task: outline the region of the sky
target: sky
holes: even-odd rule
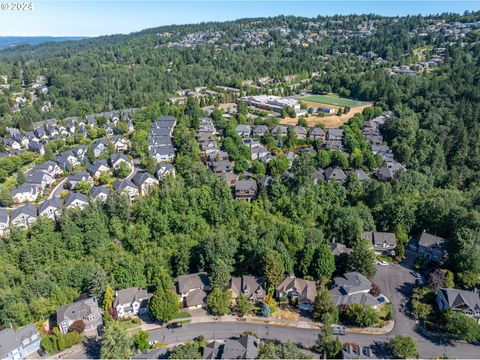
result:
[[[353,14],[374,13],[387,16],[421,14],[425,15],[446,12],[462,13],[467,10],[472,11],[480,11],[480,1],[444,1],[440,0],[422,1],[403,0],[345,1],[341,0],[333,1],[316,0],[308,1],[258,1],[254,0],[234,1],[227,0],[207,1],[158,1],[154,0],[144,1],[119,0],[115,1],[69,0],[33,0],[33,10],[20,11],[4,10],[0,9],[0,36],[94,36],[133,32],[162,25],[196,23],[206,21],[221,21],[252,17],[266,17],[280,15],[290,15],[314,17],[318,15]],[[14,2],[20,0],[0,0],[1,8]]]

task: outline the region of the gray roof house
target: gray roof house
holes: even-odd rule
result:
[[[164,164],[157,164],[156,169],[156,177],[160,180],[164,178],[170,174],[173,176],[175,176],[175,168],[172,164],[166,163]]]
[[[233,172],[234,168],[234,166],[232,163],[227,160],[223,160],[221,161],[214,161],[212,164],[212,168],[214,173],[222,173]]]
[[[39,185],[35,184],[24,183],[15,189],[11,190],[11,192],[13,203],[20,204],[18,203],[28,202],[32,202],[36,200],[40,194],[39,187]]]
[[[377,254],[391,255],[395,255],[395,249],[397,242],[395,233],[383,232],[362,232],[361,237],[362,239],[367,238],[371,243],[374,250]]]
[[[135,316],[141,314],[146,313],[149,299],[152,297],[152,294],[148,293],[147,290],[137,288],[137,287],[130,288],[119,290],[115,292],[115,297],[113,303],[113,307],[117,310],[118,316],[122,318],[125,317]]]
[[[213,341],[206,345],[203,349],[203,359],[217,359],[221,358],[223,351],[224,344],[218,341]]]
[[[23,359],[40,349],[41,337],[34,324],[30,324],[16,330],[10,328],[6,328],[0,331],[0,359],[15,360]]]
[[[283,136],[281,137],[286,136],[288,131],[286,126],[280,125],[276,125],[272,130],[271,134],[276,137]]]
[[[264,299],[266,292],[266,285],[265,281],[263,277],[257,277],[249,275],[245,275],[238,277],[232,277],[230,284],[230,288],[232,292],[232,297],[234,300],[242,294],[249,299],[254,302],[261,301]]]
[[[113,185],[113,189],[121,194],[125,195],[131,200],[135,199],[139,194],[139,191],[136,185],[134,184],[129,180],[119,180],[121,181],[116,181]]]
[[[19,207],[14,210],[11,217],[11,224],[15,226],[24,227],[29,227],[36,221],[37,217],[37,210],[34,204],[28,204]]]
[[[292,275],[284,279],[281,284],[277,286],[276,290],[276,294],[277,298],[281,297],[285,297],[293,299],[297,299],[299,308],[303,310],[312,311],[317,291],[316,290],[316,285],[314,281],[306,280],[298,278]]]
[[[328,129],[327,132],[327,138],[330,142],[331,141],[341,142],[343,138],[343,130],[341,129]]]
[[[79,172],[68,176],[67,181],[67,182],[73,189],[77,185],[82,182],[88,182],[93,185],[93,179],[88,172],[84,171]]]
[[[88,205],[89,201],[88,197],[85,195],[81,193],[75,192],[71,192],[65,196],[65,206],[67,209],[72,208],[78,208],[82,209]]]
[[[325,132],[322,128],[316,127],[310,131],[310,137],[311,137],[315,140],[325,140],[325,136],[326,136]]]
[[[437,304],[440,311],[444,311],[450,309],[461,312],[468,316],[478,319],[480,319],[480,296],[477,290],[471,291],[454,289],[450,289],[442,288],[438,293],[436,299]]]
[[[446,255],[446,248],[447,240],[443,238],[433,235],[429,234],[424,231],[421,236],[418,243],[418,255],[424,257],[426,261],[439,261],[443,259]]]
[[[251,131],[251,127],[248,125],[238,125],[235,130],[236,130],[237,134],[241,136],[242,137],[246,137],[250,136]]]
[[[130,159],[125,155],[121,153],[118,153],[111,155],[110,160],[111,167],[115,169],[119,168],[121,163],[125,163],[129,165],[131,167],[132,165]]]
[[[110,191],[107,187],[103,186],[94,186],[90,191],[90,196],[94,202],[95,201],[99,200],[97,201],[105,202],[108,198]]]
[[[110,169],[106,160],[95,160],[94,162],[88,165],[87,164],[86,170],[93,178],[93,176],[97,177],[100,176],[102,172],[110,172]]]
[[[347,272],[343,276],[334,278],[335,284],[330,291],[333,297],[333,302],[337,305],[349,305],[353,304],[370,305],[376,307],[380,305],[379,301],[369,293],[372,286],[372,283],[363,275],[357,272]]]
[[[38,214],[39,216],[43,216],[51,219],[56,221],[61,214],[62,209],[63,205],[61,199],[57,197],[53,197],[55,198],[49,199],[39,204],[38,210]]]
[[[369,177],[365,172],[363,169],[356,169],[352,171],[357,177],[359,181],[364,181],[369,179]]]
[[[205,299],[210,288],[208,276],[206,272],[199,272],[201,273],[196,273],[178,276],[176,286],[176,291],[179,296],[179,300],[183,303],[184,307],[189,308],[198,308],[202,307],[205,303]]]
[[[293,126],[293,130],[297,136],[297,138],[301,140],[305,140],[307,137],[307,130],[303,127],[299,126],[295,126],[294,128]]]
[[[132,181],[138,188],[141,195],[144,196],[151,192],[154,188],[158,187],[159,183],[159,182],[154,176],[146,172],[140,173],[138,171],[132,179]]]
[[[256,337],[249,335],[238,338],[240,339],[228,339],[226,340],[223,348],[223,352],[221,356],[222,359],[253,359],[257,358],[259,351],[259,341]]]
[[[173,161],[175,158],[175,150],[173,146],[169,145],[170,146],[160,146],[153,148],[149,149],[149,156],[154,157],[156,158],[157,162],[169,161]]]
[[[2,236],[8,232],[9,221],[10,221],[9,215],[6,209],[2,208],[0,208],[0,236]]]
[[[341,183],[343,183],[346,181],[347,177],[345,173],[341,168],[337,167],[329,167],[324,171],[326,181],[328,182],[333,181],[337,181]]]
[[[268,127],[265,125],[258,125],[253,129],[252,134],[254,136],[263,136],[266,134],[268,134]]]
[[[103,324],[102,315],[102,311],[95,298],[88,298],[66,305],[62,306],[57,309],[56,316],[57,325],[62,333],[66,334],[71,324],[77,320],[81,320],[84,321],[86,330],[92,330]]]
[[[235,183],[235,197],[237,200],[241,200],[250,201],[254,199],[257,193],[257,182],[253,179],[247,179],[245,180],[240,180]]]

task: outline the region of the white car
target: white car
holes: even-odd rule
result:
[[[346,328],[345,326],[337,325],[332,325],[332,330],[334,335],[345,335],[346,333]]]
[[[390,264],[389,263],[384,261],[378,261],[378,264],[382,266],[386,266]]]

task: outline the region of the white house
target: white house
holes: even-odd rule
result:
[[[210,289],[209,281],[208,276],[206,272],[201,272],[199,273],[188,274],[186,275],[182,275],[177,278],[176,289],[179,299],[183,304],[184,307],[190,309],[201,308],[205,303],[207,293]]]
[[[23,360],[29,355],[40,349],[41,337],[34,324],[30,324],[16,330],[10,328],[6,328],[0,331],[0,359],[5,360]]]
[[[62,208],[62,202],[60,198],[56,197],[51,199],[50,199],[43,202],[39,205],[38,210],[38,214],[39,216],[43,216],[51,219],[55,221],[58,219],[61,214]]]
[[[113,302],[113,306],[116,310],[119,317],[121,318],[133,316],[140,315],[147,312],[148,307],[148,302],[152,295],[145,290],[135,287],[124,289],[115,292],[115,298]]]
[[[96,298],[87,298],[58,308],[56,314],[57,325],[63,334],[67,333],[71,324],[78,320],[82,320],[85,324],[85,329],[90,330],[94,329],[103,324],[102,315],[102,311],[98,305]]]
[[[36,221],[37,215],[37,210],[34,204],[28,204],[27,205],[21,206],[15,209],[12,214],[11,219],[11,224],[15,226],[22,227],[29,227]]]

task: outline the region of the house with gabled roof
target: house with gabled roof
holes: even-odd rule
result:
[[[92,177],[96,177],[100,176],[103,172],[110,172],[110,169],[106,160],[95,160],[94,162],[88,165],[87,164],[86,170]]]
[[[91,197],[93,201],[97,201],[106,202],[108,198],[110,191],[107,187],[103,186],[95,186],[91,188],[90,193],[90,197]]]
[[[118,135],[116,136],[114,136],[111,138],[111,142],[114,147],[116,152],[121,152],[126,151],[129,149],[130,145],[130,141],[122,136]]]
[[[25,183],[14,189],[11,191],[12,199],[13,203],[17,204],[27,202],[32,202],[36,200],[40,195],[39,187],[35,184]]]
[[[230,283],[230,289],[232,292],[232,300],[235,301],[241,294],[253,302],[258,302],[263,300],[266,294],[266,283],[264,277],[259,277],[248,275],[244,275],[239,277],[232,277]]]
[[[102,311],[98,304],[97,300],[94,298],[86,298],[88,299],[83,299],[70,304],[59,307],[56,313],[56,319],[58,327],[63,334],[67,333],[71,324],[77,320],[81,320],[84,322],[86,330],[96,329],[103,324]]]
[[[282,125],[278,125],[273,128],[272,127],[271,135],[278,138],[278,137],[282,137],[287,136],[288,131],[286,126]]]
[[[55,162],[51,161],[47,161],[43,163],[35,166],[33,170],[38,170],[46,172],[52,177],[54,178],[62,174],[62,170]]]
[[[85,195],[81,193],[75,192],[71,192],[65,196],[65,206],[67,209],[76,208],[82,209],[86,207],[88,205],[89,201],[88,197]]]
[[[376,254],[380,255],[386,255],[395,256],[395,250],[397,243],[396,237],[395,233],[383,232],[374,232],[370,231],[368,232],[362,232],[361,237],[363,239],[368,239],[371,243],[374,250]]]
[[[265,125],[258,125],[253,129],[252,134],[253,136],[257,136],[261,137],[267,135],[269,131],[267,126]]]
[[[94,156],[97,158],[107,151],[109,145],[107,140],[103,139],[101,139],[94,141],[91,145],[93,150]]]
[[[279,298],[283,297],[288,298],[292,300],[296,300],[298,305],[300,309],[308,311],[312,311],[317,291],[316,290],[316,285],[314,281],[297,278],[293,275],[286,278],[277,286],[276,291],[276,297]]]
[[[257,186],[257,182],[253,179],[246,179],[244,180],[238,180],[235,184],[235,198],[238,200],[244,200],[249,202],[255,198],[257,194],[258,189]]]
[[[41,170],[33,169],[33,170],[29,172],[26,176],[28,183],[36,186],[43,190],[44,190],[49,186],[53,184],[55,180],[49,173]]]
[[[61,214],[63,205],[61,199],[57,197],[53,197],[55,198],[49,199],[39,204],[38,210],[38,214],[39,216],[43,216],[55,221],[58,220],[58,219]]]
[[[443,238],[438,236],[432,235],[424,231],[421,236],[418,243],[418,256],[424,257],[425,261],[439,261],[443,259],[446,255],[446,250],[447,240]]]
[[[75,188],[79,183],[83,182],[87,182],[93,185],[93,179],[88,172],[84,171],[79,172],[68,176],[67,180],[67,184],[71,187],[69,188]]]
[[[334,285],[330,291],[333,297],[333,301],[337,306],[342,305],[351,305],[353,304],[370,305],[376,308],[382,304],[377,300],[378,299],[369,293],[372,287],[372,283],[363,275],[357,272],[348,272],[343,275],[334,278]]]
[[[151,192],[154,188],[158,187],[159,183],[159,181],[152,175],[148,173],[144,172],[143,173],[137,172],[133,178],[132,177],[132,182],[138,187],[140,194],[140,195],[144,196]]]
[[[158,164],[157,163],[156,169],[156,173],[155,171],[156,177],[160,180],[161,180],[168,176],[169,174],[175,177],[175,167],[171,164],[167,163],[161,164],[162,163]]]
[[[173,161],[175,158],[175,150],[173,146],[171,145],[167,145],[169,146],[159,146],[153,147],[149,149],[149,155],[150,157],[154,157],[158,161],[156,162]]]
[[[480,296],[477,290],[472,291],[455,289],[449,288],[442,288],[438,293],[436,298],[436,302],[438,307],[440,311],[444,311],[449,309],[456,311],[461,312],[466,315],[474,318],[480,321]]]
[[[28,228],[36,221],[37,217],[37,210],[34,204],[28,204],[19,207],[15,209],[12,213],[11,220],[11,225],[19,227],[24,227]]]
[[[189,309],[200,308],[205,305],[206,301],[207,292],[210,290],[210,286],[208,276],[206,272],[199,272],[201,273],[196,273],[178,276],[176,284],[176,291],[179,297],[179,301],[182,302],[184,307]]]
[[[292,128],[295,134],[296,134],[298,139],[302,140],[306,140],[307,136],[307,131],[304,127],[300,126],[296,126]]]
[[[10,219],[9,215],[7,210],[3,208],[0,208],[0,236],[2,236],[8,233],[8,230]]]
[[[32,354],[40,349],[41,337],[34,324],[29,324],[16,330],[12,328],[6,328],[0,331],[0,359],[5,360],[21,360]]]
[[[114,190],[123,195],[126,195],[130,200],[134,200],[139,194],[139,191],[136,185],[134,184],[129,180],[119,180],[121,181],[116,181],[113,185]]]
[[[259,353],[260,343],[259,339],[251,335],[241,336],[239,339],[227,339],[224,344],[221,359],[256,359]]]
[[[325,132],[322,128],[318,127],[316,127],[312,129],[311,128],[309,136],[314,140],[318,140],[325,141],[326,136]]]
[[[328,167],[325,171],[324,173],[326,181],[329,182],[333,181],[337,181],[343,184],[346,181],[347,177],[345,173],[341,168],[337,167]]]
[[[74,154],[73,152],[68,150],[59,155],[55,158],[56,163],[58,164],[60,168],[66,171],[70,171],[75,166],[80,164],[79,160],[77,158]]]
[[[127,164],[131,169],[132,165],[132,164],[130,160],[127,155],[121,153],[117,153],[110,156],[110,164],[113,169],[118,169],[122,163],[123,163]]]
[[[148,301],[153,295],[146,290],[137,288],[138,287],[126,288],[128,289],[117,290],[115,293],[115,297],[113,302],[113,306],[116,310],[119,317],[122,318],[144,314],[148,311]]]
[[[235,130],[239,136],[244,137],[249,137],[251,132],[251,127],[248,125],[244,125],[240,124],[239,126],[238,124]]]

